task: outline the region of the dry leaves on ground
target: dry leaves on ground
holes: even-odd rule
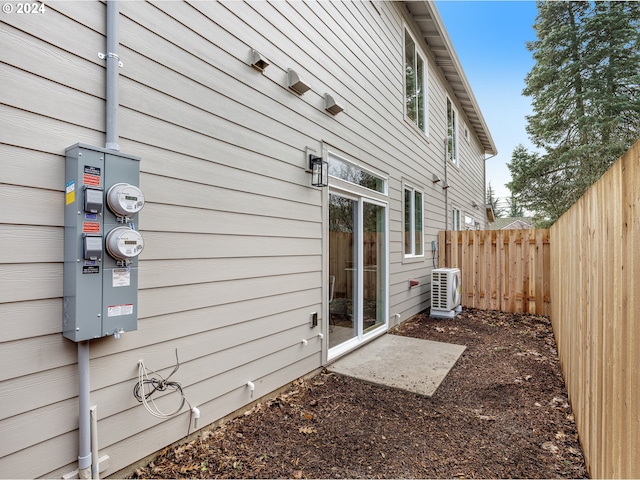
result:
[[[432,398],[380,387],[325,372],[308,380],[294,382],[287,392],[258,404],[246,413],[184,445],[166,449],[150,464],[135,471],[134,478],[464,478],[586,478],[586,469],[559,365],[550,323],[547,317],[466,310],[452,320],[434,319],[422,314],[404,323],[391,333],[466,345],[467,349]]]

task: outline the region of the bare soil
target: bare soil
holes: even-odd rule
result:
[[[221,427],[206,431],[189,443],[165,449],[148,465],[135,471],[133,478],[516,478],[586,478],[587,472],[559,364],[550,322],[547,317],[474,310],[465,310],[453,320],[433,319],[422,313],[394,329],[393,334],[466,345],[466,350],[432,398],[376,386],[353,379],[324,372],[312,378],[294,382],[286,392],[259,404]]]

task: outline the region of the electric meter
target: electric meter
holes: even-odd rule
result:
[[[125,183],[116,183],[108,190],[106,198],[109,208],[117,215],[124,217],[130,216],[140,211],[144,205],[144,195],[138,187]]]
[[[125,226],[121,226],[113,229],[109,232],[106,238],[106,248],[109,254],[117,260],[126,260],[137,257],[142,251],[144,247],[144,241],[142,235],[137,231]]]
[[[114,150],[78,143],[66,149],[64,194],[64,262],[62,334],[74,342],[86,341],[137,330],[138,318],[138,305],[139,255],[144,249],[144,239],[137,229],[145,200],[140,188],[140,158]]]

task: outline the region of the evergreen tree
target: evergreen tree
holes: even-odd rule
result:
[[[500,198],[495,195],[495,192],[491,185],[490,181],[487,186],[486,195],[486,204],[491,206],[493,210],[495,218],[499,218],[502,217],[504,213],[504,210],[500,204]]]
[[[513,151],[511,161],[508,165],[513,180],[506,185],[512,191],[512,199],[523,209],[556,219],[574,203],[575,199],[570,195],[572,176],[567,174],[567,168],[558,167],[549,155],[541,155],[535,152],[529,152],[523,145],[519,145]]]
[[[507,213],[507,217],[525,217],[524,211],[521,205],[519,205],[518,201],[513,196],[506,199],[506,202],[508,206]]]
[[[564,1],[560,2],[538,2],[538,16],[534,25],[537,40],[527,45],[536,62],[527,77],[523,94],[532,97],[533,114],[527,117],[527,131],[533,143],[542,153],[530,153],[520,145],[514,150],[511,163],[512,182],[508,185],[518,202],[525,208],[553,222],[577,200],[635,141],[640,134],[640,2],[610,2]]]

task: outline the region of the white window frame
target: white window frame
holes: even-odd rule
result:
[[[423,133],[428,136],[429,128],[429,111],[428,106],[429,100],[428,77],[429,79],[428,70],[429,70],[427,58],[413,35],[407,26],[404,24],[403,35],[403,65],[404,71],[403,82],[404,86],[403,90],[404,96],[403,98],[405,119]],[[415,119],[410,117],[407,107],[407,56],[406,47],[407,37],[410,38],[414,46],[414,57],[413,62],[415,66],[419,58],[423,66],[422,73],[423,97],[422,114],[424,126],[421,128],[419,120],[420,119],[419,112]]]
[[[407,251],[406,244],[406,239],[403,239],[403,252],[405,258],[419,258],[424,257],[425,253],[424,236],[425,229],[424,220],[424,204],[425,200],[424,191],[409,184],[403,184],[402,195],[403,217],[403,235],[406,235],[407,229],[407,217],[405,197],[408,191],[410,195],[409,227],[408,230],[411,241],[409,243],[409,251]],[[416,212],[415,210],[416,206],[416,193],[420,194],[421,200],[420,209],[422,222],[420,236],[420,253],[416,253],[415,245],[416,225],[415,226]]]
[[[475,220],[475,218],[465,212],[464,217],[464,229],[467,230],[473,230],[477,229],[476,225],[477,223]]]
[[[454,206],[451,211],[452,216],[451,217],[452,224],[451,226],[451,230],[462,230],[462,211]]]
[[[328,173],[330,178],[337,179],[348,183],[359,188],[363,188],[371,192],[386,196],[388,195],[388,176],[373,171],[332,151],[327,154],[327,160],[329,164],[329,168]],[[365,174],[378,180],[381,182],[381,189],[377,190],[371,189],[353,180],[355,179],[359,179],[361,173]],[[332,160],[340,164],[343,164],[349,171],[348,173],[355,178],[349,178],[349,175],[345,176],[333,170],[335,165]]]
[[[447,97],[446,114],[447,136],[447,159],[456,166],[460,167],[459,158],[459,115],[454,103],[449,97]]]

